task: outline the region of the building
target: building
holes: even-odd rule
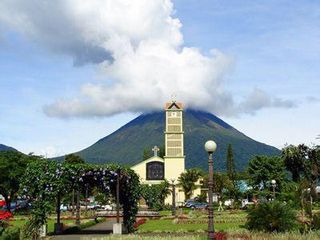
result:
[[[165,130],[164,134],[165,142],[165,154],[164,158],[159,157],[158,154],[159,148],[156,146],[151,149],[155,153],[151,158],[147,159],[132,167],[132,168],[139,176],[142,184],[158,184],[166,179],[171,183],[173,180],[176,185],[178,183],[178,179],[181,173],[185,171],[184,139],[183,122],[183,107],[182,103],[177,103],[175,100],[165,104]],[[178,185],[176,191],[176,199],[177,205],[185,201],[184,193]],[[165,203],[172,204],[172,197],[170,194],[165,201]],[[194,191],[194,196],[200,194],[200,188]]]

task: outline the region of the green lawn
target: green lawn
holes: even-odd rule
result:
[[[162,232],[204,232],[208,229],[208,225],[206,221],[208,217],[206,212],[197,211],[184,210],[179,212],[184,216],[189,218],[188,219],[182,220],[177,221],[170,218],[171,211],[163,211],[159,214],[163,217],[161,219],[153,220],[149,220],[144,224],[139,226],[138,231],[139,233]],[[243,228],[244,223],[245,225],[247,213],[244,211],[233,212],[231,211],[226,211],[222,212],[216,212],[214,218],[216,231],[232,231],[244,229]]]
[[[18,228],[22,229],[24,225],[25,225],[28,220],[27,218],[15,218],[11,220],[10,221],[10,227],[20,227]],[[54,231],[54,223],[57,221],[54,219],[49,219],[48,222],[48,233],[50,233]],[[75,225],[75,220],[66,220],[62,219],[61,222],[62,223],[68,226],[72,226]],[[82,223],[86,221],[88,220],[83,221],[82,219]]]
[[[152,232],[205,232],[208,228],[208,224],[204,223],[197,223],[179,224],[173,223],[173,220],[169,219],[162,219],[158,220],[149,220],[144,224],[139,226],[138,231],[139,233]],[[230,231],[234,230],[241,229],[241,228],[243,224],[241,223],[231,222],[233,223],[216,223],[214,228],[218,231]]]
[[[237,233],[227,234],[227,239],[230,240],[248,239],[257,240],[299,240],[303,239],[310,240],[320,240],[320,232],[311,232],[305,235],[301,235],[300,233],[270,233],[272,234],[264,233],[258,233],[242,232]],[[161,235],[137,235],[115,236],[110,236],[103,238],[98,239],[105,240],[164,240],[168,239],[177,240],[203,240],[207,239],[206,234],[199,235],[195,234],[181,236],[177,236],[176,234],[166,234]]]

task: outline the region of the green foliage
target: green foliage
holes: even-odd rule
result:
[[[313,215],[312,224],[312,228],[315,230],[319,230],[320,228],[320,213],[315,214]]]
[[[69,154],[65,156],[65,163],[70,164],[84,164],[85,162],[85,160],[81,157],[77,155],[73,154]]]
[[[196,198],[198,202],[207,202],[207,193],[202,193],[198,195],[197,196]]]
[[[2,234],[4,230],[5,232],[5,230],[8,226],[8,222],[4,220],[0,220],[0,237]]]
[[[134,231],[133,226],[138,209],[137,205],[140,195],[139,178],[131,169],[113,165],[99,165],[58,163],[54,161],[41,160],[36,162],[30,163],[27,168],[24,176],[24,180],[22,185],[24,194],[28,195],[32,202],[32,209],[31,216],[26,232],[32,237],[37,237],[38,230],[43,224],[47,223],[47,218],[52,206],[52,201],[56,199],[58,195],[62,195],[74,188],[78,189],[82,186],[94,186],[99,188],[107,194],[116,195],[116,183],[119,175],[120,193],[120,203],[123,209],[123,214],[124,224],[130,232]]]
[[[162,210],[164,208],[164,204],[165,198],[169,195],[170,191],[169,186],[169,181],[165,181],[159,184],[150,185],[141,185],[141,195],[145,200],[149,208],[158,210]]]
[[[3,231],[1,237],[0,235],[0,240],[19,240],[20,238],[20,228],[19,228],[13,227],[15,228],[8,228],[4,230],[6,231]]]
[[[231,144],[228,145],[227,154],[227,174],[229,178],[233,183],[236,179],[236,176],[235,165],[234,160],[232,146]]]
[[[199,169],[193,168],[195,169],[189,169],[182,173],[178,179],[179,183],[183,190],[185,195],[185,199],[190,199],[193,193],[193,192],[196,188],[196,184],[195,184],[200,178],[203,175],[200,169]]]
[[[293,181],[298,182],[300,179],[300,175],[304,170],[304,163],[307,156],[307,148],[305,145],[301,144],[297,146],[297,147],[293,145],[286,146],[286,147],[282,149],[282,158],[283,158],[286,169],[291,172]]]
[[[95,201],[96,201],[100,204],[104,205],[108,203],[109,197],[105,195],[107,194],[103,193],[100,193],[100,192],[96,194],[95,197]]]
[[[31,216],[26,226],[25,233],[27,237],[38,238],[38,229],[43,225],[47,223],[48,214],[52,209],[54,202],[58,195],[68,192],[69,188],[68,183],[68,173],[66,168],[61,164],[54,161],[49,161],[43,159],[29,163],[24,175],[23,180],[21,185],[23,188],[22,193],[28,196],[32,200],[32,205]]]
[[[283,232],[293,230],[297,225],[295,213],[290,206],[283,203],[276,201],[271,202],[258,204],[255,208],[249,209],[246,226],[249,230],[253,230],[269,232]]]
[[[228,189],[227,187],[229,194],[230,198],[237,200],[239,200],[241,196],[241,193],[239,187],[237,183],[237,175],[234,160],[232,145],[230,144],[228,145],[227,154],[227,175],[232,184]]]
[[[29,155],[25,155],[19,152],[15,151],[0,151],[0,194],[4,196],[6,202],[9,210],[10,209],[9,205],[10,201],[14,200],[19,189],[21,178],[25,170],[28,163],[33,160],[34,156]]]
[[[233,184],[230,180],[226,173],[224,173],[214,172],[213,177],[213,192],[218,194],[221,198],[225,199],[229,199],[230,197],[229,191],[230,192],[233,188]],[[203,176],[202,181],[202,188],[208,188],[208,174],[207,174]]]
[[[277,195],[277,200],[280,201],[285,202],[291,206],[295,208],[298,208],[300,204],[299,198],[300,200],[300,195],[298,194],[299,184],[296,183],[292,181],[284,181],[282,184],[281,192]]]
[[[299,146],[290,145],[286,147],[282,150],[282,157],[284,160],[285,165],[287,170],[291,172],[293,181],[299,182],[301,178],[306,179],[308,183],[308,187],[310,187],[312,196],[315,200],[317,197],[316,188],[319,176],[320,170],[320,150],[319,146],[309,147],[303,144],[297,145]]]
[[[256,156],[254,158],[249,161],[248,168],[248,173],[250,176],[250,183],[258,190],[261,186],[263,189],[267,189],[271,187],[270,182],[272,179],[276,180],[276,187],[278,191],[281,189],[285,176],[285,169],[284,164],[281,158],[279,157]]]

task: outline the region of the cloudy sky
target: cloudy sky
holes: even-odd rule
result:
[[[73,0],[0,0],[0,143],[12,146],[26,153],[33,152],[49,156],[56,156],[80,150],[109,134],[143,112],[162,109],[165,102],[175,95],[177,100],[184,102],[186,107],[204,110],[215,114],[247,135],[259,141],[281,148],[287,143],[319,143],[316,137],[320,132],[319,120],[320,116],[320,3],[316,1],[272,1],[172,0],[118,0],[93,0],[89,1]]]

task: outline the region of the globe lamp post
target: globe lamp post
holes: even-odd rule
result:
[[[272,179],[271,182],[271,183],[273,190],[273,198],[275,201],[275,190],[276,184],[276,180]]]
[[[205,143],[205,149],[207,152],[209,156],[208,165],[209,163],[209,170],[208,189],[208,196],[209,200],[208,205],[208,239],[215,239],[214,232],[213,212],[213,152],[216,150],[217,146],[215,142],[211,140],[210,140]]]

